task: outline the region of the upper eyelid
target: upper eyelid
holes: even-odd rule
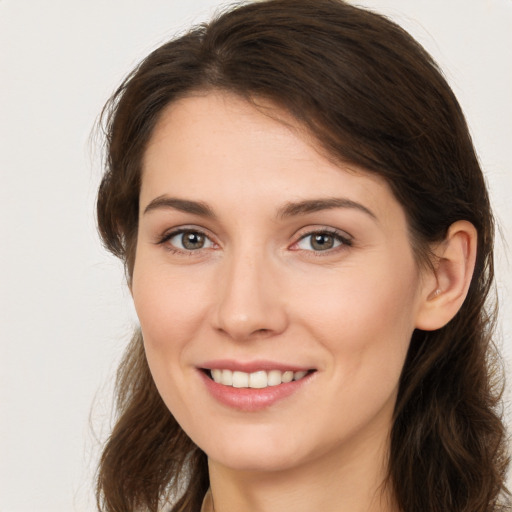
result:
[[[164,243],[174,237],[182,233],[189,232],[196,232],[202,234],[214,243],[216,243],[213,237],[208,230],[194,226],[189,226],[185,225],[172,228],[165,230],[162,234],[157,236],[157,244]]]
[[[331,227],[323,227],[319,226],[312,228],[304,228],[300,230],[298,235],[296,241],[300,240],[305,237],[315,234],[324,234],[322,233],[333,235],[345,240],[352,241],[354,237],[346,231]]]

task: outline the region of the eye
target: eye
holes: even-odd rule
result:
[[[318,231],[309,233],[301,237],[299,241],[295,244],[298,249],[317,252],[326,251],[337,248],[344,245],[350,246],[351,242],[348,238],[343,236],[337,232],[323,231]]]
[[[212,248],[215,244],[202,232],[195,230],[188,229],[186,230],[175,231],[165,236],[161,241],[161,243],[167,243],[175,249],[182,251],[193,251],[203,249]]]

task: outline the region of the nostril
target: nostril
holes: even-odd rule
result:
[[[259,335],[257,334],[263,335],[267,335],[272,330],[265,328],[260,328],[262,329],[258,329],[253,332],[253,335]]]

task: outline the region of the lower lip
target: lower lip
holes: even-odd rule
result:
[[[237,388],[217,383],[207,376],[203,370],[199,372],[208,390],[215,399],[221,403],[230,407],[243,411],[252,412],[264,409],[283,399],[288,397],[296,392],[305,384],[309,381],[313,374],[312,372],[299,380],[259,389],[249,388]]]

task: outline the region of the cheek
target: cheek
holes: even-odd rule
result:
[[[187,277],[174,274],[158,266],[144,265],[144,260],[135,264],[132,288],[133,300],[145,338],[146,343],[163,350],[170,345],[175,347],[179,340],[188,337],[198,324],[198,320],[201,316],[201,306],[204,302],[201,298],[201,288]]]
[[[418,285],[418,278],[413,267],[403,268],[401,272],[393,272],[388,269],[380,270],[375,267],[362,269],[348,268],[324,276],[312,275],[291,292],[303,316],[311,319],[318,318],[318,324],[342,334],[348,326],[359,329],[363,332],[372,330],[378,325],[387,330],[394,327],[398,329],[409,328],[414,325],[415,304]]]
[[[395,266],[381,257],[372,265],[355,268],[345,268],[340,271],[310,283],[304,283],[303,288],[314,292],[303,295],[297,289],[294,295],[297,299],[297,317],[312,334],[315,339],[319,340],[330,353],[334,361],[333,371],[338,371],[344,380],[367,377],[374,373],[394,386],[399,376],[414,328],[419,277],[414,261],[403,261],[401,265]]]
[[[181,389],[190,369],[188,355],[194,340],[203,323],[204,312],[200,304],[205,304],[204,289],[189,279],[171,272],[163,265],[156,264],[152,265],[140,258],[134,269],[132,289],[134,303],[139,319],[143,336],[146,356],[154,381],[169,409],[178,412],[185,406],[177,390]]]
[[[202,323],[201,296],[205,292],[187,280],[169,272],[164,266],[145,261],[142,256],[135,265],[132,283],[132,293],[143,336],[147,361],[155,384],[163,400],[175,416],[181,419],[191,417],[192,413],[183,390],[187,388],[187,381],[190,377],[191,367],[186,363],[190,360],[187,355]]]
[[[365,424],[372,422],[372,418],[382,418],[384,423],[389,422],[394,408],[400,377],[414,327],[414,307],[415,287],[410,285],[415,281],[415,272],[396,281],[392,275],[377,280],[373,271],[358,273],[354,269],[341,279],[336,287],[334,279],[324,285],[314,301],[305,299],[301,306],[303,325],[308,329],[314,339],[321,343],[328,354],[326,376],[333,385],[332,403],[338,403],[337,411],[323,410],[323,424],[332,424],[332,436],[338,431],[356,432],[363,429]]]

